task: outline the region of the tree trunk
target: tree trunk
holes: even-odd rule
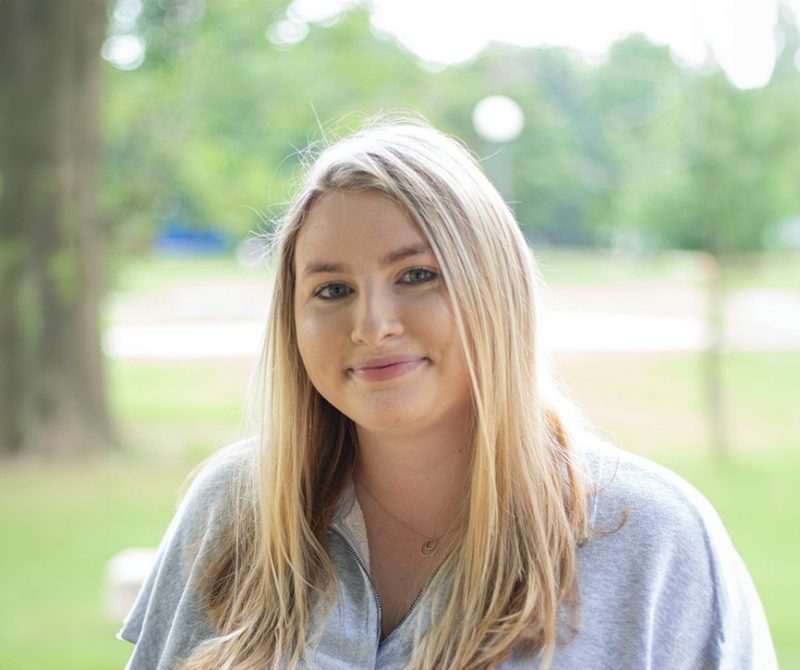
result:
[[[107,22],[105,0],[0,0],[0,219],[0,282],[3,304],[0,314],[0,452],[30,451],[50,455],[71,455],[111,442],[111,433],[105,390],[99,323],[99,304],[103,283],[104,240],[95,216],[95,183],[100,153],[99,122],[99,54]]]

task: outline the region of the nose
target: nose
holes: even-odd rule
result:
[[[401,334],[403,329],[396,300],[389,290],[376,287],[366,287],[359,293],[355,302],[351,338],[354,343],[375,346],[381,345],[386,341]]]

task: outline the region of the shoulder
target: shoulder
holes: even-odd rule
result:
[[[194,496],[215,498],[235,484],[248,472],[249,468],[255,465],[257,453],[257,438],[248,438],[225,447],[215,452],[194,469],[190,477],[191,483],[186,492],[186,497]]]
[[[700,492],[675,473],[649,460],[590,439],[578,449],[590,487],[590,539],[578,552],[582,620],[601,622],[581,632],[589,638],[613,639],[617,631],[625,631],[617,649],[629,646],[631,668],[646,660],[636,655],[642,649],[650,650],[652,667],[750,667],[752,659],[759,659],[765,669],[775,667],[773,652],[761,604],[748,573],[716,511]],[[676,652],[675,640],[681,640],[680,653]]]
[[[256,466],[256,438],[251,438],[230,445],[216,452],[196,467],[189,478],[190,482],[186,488],[178,508],[173,524],[183,522],[206,519],[210,521],[219,520],[218,517],[223,517],[235,494],[240,494],[251,482],[251,476]]]
[[[247,491],[256,460],[256,440],[245,440],[218,451],[197,468],[159,547],[156,561],[131,610],[118,636],[136,644],[127,668],[132,669],[174,668],[179,660],[200,641],[213,635],[194,585],[206,569],[208,558],[214,554],[231,525],[233,508]]]
[[[184,570],[195,570],[205,555],[212,550],[217,540],[231,525],[234,505],[241,503],[250,493],[251,476],[256,466],[256,440],[249,439],[231,445],[216,452],[197,467],[189,477],[189,482],[159,548],[160,555],[178,562],[175,567]],[[176,552],[178,548],[186,549],[183,553]]]
[[[683,533],[691,529],[728,537],[716,511],[699,491],[676,473],[648,459],[595,440],[582,446],[580,452],[589,485],[591,521],[595,530],[604,533],[619,527],[623,516],[625,520],[623,526],[645,538],[654,539],[660,535],[667,539],[675,533]]]
[[[256,439],[250,439],[235,443],[217,451],[196,467],[189,476],[175,514],[161,543],[160,552],[171,544],[174,550],[176,545],[186,546],[192,552],[187,560],[194,564],[198,556],[211,545],[213,540],[230,525],[232,513],[232,506],[249,493],[248,488],[252,481],[250,476],[256,466]]]
[[[591,443],[582,449],[590,490],[590,538],[586,547],[588,555],[613,555],[627,566],[625,575],[649,582],[656,573],[662,579],[677,579],[682,585],[693,584],[699,589],[707,589],[709,597],[715,600],[725,596],[716,587],[731,563],[740,562],[717,512],[700,492],[674,472],[647,459],[601,443]]]

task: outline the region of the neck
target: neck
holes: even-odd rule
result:
[[[438,537],[451,527],[467,495],[472,454],[472,444],[468,424],[463,418],[422,435],[407,436],[389,435],[376,435],[358,427],[358,455],[356,477],[383,508],[406,524],[431,537]]]

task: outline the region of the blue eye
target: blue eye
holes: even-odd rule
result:
[[[330,283],[322,286],[314,292],[314,296],[324,300],[336,300],[347,296],[352,290],[347,285],[338,283]]]
[[[407,271],[402,275],[402,282],[409,284],[423,284],[432,280],[438,276],[436,272],[425,268],[414,268]]]

